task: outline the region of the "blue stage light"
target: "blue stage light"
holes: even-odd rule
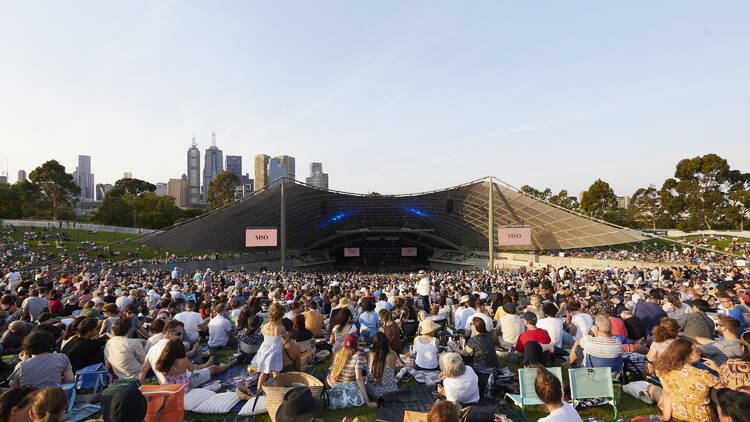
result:
[[[340,212],[335,214],[323,222],[322,227],[324,227],[328,225],[329,224],[337,222],[342,220],[352,214],[354,212]]]
[[[403,209],[410,212],[420,217],[426,218],[430,219],[431,218],[428,214],[421,210],[416,208],[408,208],[408,207]]]

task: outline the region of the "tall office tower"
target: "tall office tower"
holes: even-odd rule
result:
[[[273,186],[282,182],[278,179],[285,177],[288,177],[288,173],[287,169],[282,160],[278,158],[273,158],[269,160],[268,169],[268,186]]]
[[[84,155],[78,155],[78,165],[73,174],[74,181],[81,191],[79,197],[83,199],[94,199],[95,193],[94,176],[91,172],[91,157]]]
[[[203,174],[202,198],[204,202],[206,199],[209,183],[213,181],[217,175],[223,172],[223,153],[216,145],[216,140],[215,133],[212,133],[212,144],[205,152]]]
[[[181,208],[184,208],[190,206],[189,201],[189,188],[188,177],[184,173],[180,179],[169,179],[167,186],[167,195],[173,197],[175,201],[175,205]]]
[[[291,156],[285,155],[280,156],[274,157],[279,160],[284,166],[286,170],[286,174],[285,175],[288,179],[295,180],[295,158]]]
[[[254,159],[254,172],[255,170],[254,189],[257,191],[263,189],[267,185],[269,181],[268,168],[270,157],[264,154],[257,154]]]
[[[159,196],[165,196],[167,193],[167,183],[161,182],[157,182],[156,185],[155,194]]]
[[[306,183],[309,185],[324,189],[328,189],[328,174],[322,172],[322,163],[316,163],[314,162],[310,164],[310,176],[306,178]]]
[[[187,152],[187,170],[188,192],[188,206],[192,207],[201,203],[200,178],[200,154],[195,137],[193,135],[191,146]]]
[[[126,171],[122,173],[124,174],[123,175],[122,178],[125,179],[132,179],[133,177],[133,176],[132,172]]]
[[[226,171],[235,175],[242,182],[242,156],[226,155]]]
[[[27,176],[25,170],[19,170],[18,173],[18,183],[25,181]]]

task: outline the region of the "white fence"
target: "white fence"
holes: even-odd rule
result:
[[[139,228],[112,226],[87,223],[83,223],[75,221],[30,220],[5,219],[0,219],[0,226],[6,227],[11,225],[18,227],[56,228],[61,228],[118,233],[141,234],[148,234],[156,232],[157,230]]]

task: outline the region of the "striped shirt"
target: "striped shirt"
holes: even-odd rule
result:
[[[603,358],[615,358],[621,356],[622,352],[622,343],[615,337],[603,337],[586,335],[580,341],[580,345],[585,353],[592,356]]]
[[[361,371],[366,371],[368,363],[366,355],[363,353],[357,352],[348,359],[344,366],[344,367],[337,380],[337,383],[341,383],[352,382],[356,381],[356,368],[359,367]]]

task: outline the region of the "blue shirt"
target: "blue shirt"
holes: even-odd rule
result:
[[[728,316],[736,319],[740,322],[741,326],[740,335],[745,332],[745,321],[744,316],[742,312],[739,308],[740,307],[735,306],[733,309],[728,312]]]

